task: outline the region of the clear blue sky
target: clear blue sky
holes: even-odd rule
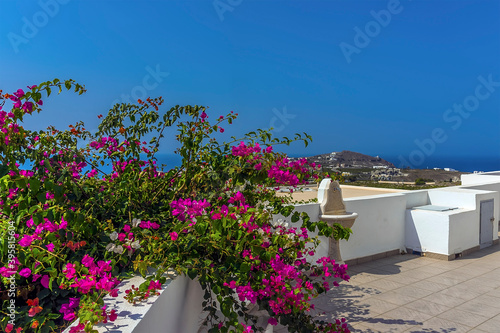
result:
[[[167,105],[194,104],[210,106],[212,118],[233,110],[241,115],[235,125],[227,129],[228,135],[238,135],[256,128],[276,127],[275,135],[290,135],[296,132],[308,132],[315,141],[305,150],[301,144],[288,149],[288,153],[308,155],[346,149],[381,156],[398,155],[415,160],[440,156],[500,156],[500,1],[408,1],[317,1],[313,0],[267,1],[238,0],[168,1],[82,1],[72,0],[12,1],[0,0],[0,89],[10,91],[57,77],[61,79],[72,78],[85,85],[89,92],[82,97],[68,93],[47,100],[44,112],[26,122],[32,128],[53,124],[61,128],[80,120],[85,121],[89,130],[97,127],[97,114],[105,113],[114,102],[124,100],[123,95],[164,96]],[[162,152],[171,152],[172,142],[166,141]],[[469,110],[453,110],[453,105],[465,104]]]

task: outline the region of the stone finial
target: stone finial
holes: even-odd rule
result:
[[[329,180],[329,184],[324,184],[328,186],[323,186],[322,191],[323,189],[323,199],[320,207],[322,215],[346,215],[346,210],[345,205],[342,196],[342,192],[338,181],[333,181]]]

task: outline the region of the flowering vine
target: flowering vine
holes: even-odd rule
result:
[[[92,332],[95,324],[118,320],[119,314],[104,303],[104,296],[118,297],[118,283],[138,272],[146,278],[145,282],[128,290],[125,297],[129,302],[136,303],[159,293],[166,278],[163,273],[172,270],[198,280],[207,291],[203,305],[208,314],[204,323],[213,332],[252,332],[262,330],[249,309],[254,305],[267,310],[269,325],[283,324],[291,331],[349,332],[345,319],[330,323],[316,320],[311,314],[313,298],[348,279],[347,267],[327,258],[311,261],[319,239],[309,237],[309,232],[317,231],[319,235],[348,238],[349,231],[337,226],[333,228],[322,222],[311,222],[306,214],[293,213],[289,197],[277,197],[273,188],[280,185],[297,186],[317,179],[321,167],[302,159],[294,161],[274,151],[274,146],[300,140],[307,145],[311,138],[306,134],[290,139],[275,139],[266,131],[251,132],[228,143],[216,140],[224,132],[223,123],[231,124],[238,116],[233,111],[210,122],[211,112],[200,106],[176,106],[160,114],[163,98],[139,100],[137,105],[117,105],[103,117],[96,133],[89,133],[81,122],[70,125],[68,130],[59,130],[51,126],[45,130],[31,131],[22,126],[23,118],[41,112],[44,99],[54,91],[73,90],[82,95],[86,88],[71,80],[61,81],[57,79],[6,94],[0,91],[0,232],[9,243],[1,246],[0,287],[3,313],[9,313],[10,298],[16,303],[15,321],[6,315],[0,319],[0,326],[7,332],[44,332],[61,330],[77,318],[80,322],[71,328],[71,332]],[[166,129],[175,125],[180,146],[176,151],[182,158],[182,166],[172,167],[158,164],[156,154]],[[273,222],[273,213],[290,217],[290,222]],[[156,133],[148,143],[143,137]],[[301,227],[292,226],[297,221],[303,222]],[[7,103],[11,104],[10,110],[3,110]],[[216,316],[219,309],[225,318]],[[16,285],[11,294],[10,285]]]

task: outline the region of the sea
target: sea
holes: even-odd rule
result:
[[[442,156],[427,156],[419,166],[410,166],[415,169],[451,168],[452,169],[463,172],[469,172],[480,171],[484,172],[493,171],[500,171],[500,155],[488,157],[482,156],[456,157]],[[157,154],[158,164],[166,164],[168,169],[181,165],[182,159],[179,155],[163,153],[164,154]],[[380,157],[392,163],[397,167],[402,167],[401,159],[397,156],[386,156],[380,155]],[[291,157],[299,157],[294,154],[290,154]],[[407,160],[409,160],[407,156],[401,155]]]
[[[394,164],[398,168],[404,168],[408,166],[413,169],[425,169],[442,168],[440,169],[448,168],[463,172],[472,172],[476,171],[481,172],[496,171],[500,171],[500,154],[493,156],[426,156],[421,160],[414,161],[409,159],[408,155],[373,154],[369,156],[378,156],[383,159]],[[305,155],[294,154],[290,154],[291,157],[300,157]],[[412,162],[417,162],[419,165],[413,164],[412,166]]]
[[[422,161],[418,161],[419,165],[410,166],[414,169],[450,168],[462,172],[471,172],[478,171],[476,172],[500,171],[500,155],[496,156],[463,156],[459,157],[455,156],[431,156],[425,157]],[[403,167],[401,156],[386,156],[380,155],[380,157],[392,163],[397,167]],[[403,156],[404,160],[408,161],[408,156]]]
[[[486,157],[482,156],[478,157],[471,156],[467,157],[456,157],[428,156],[417,166],[411,166],[411,168],[416,169],[450,168],[462,172],[472,172],[476,171],[481,172],[496,171],[500,171],[500,156],[496,156]],[[178,154],[168,153],[158,153],[156,154],[158,166],[162,164],[166,164],[165,171],[181,165],[182,159]],[[378,155],[382,158],[392,163],[397,167],[403,168],[408,165],[402,165],[401,158],[398,156],[387,155],[389,156]],[[104,167],[100,169],[107,173],[111,172],[111,167]],[[305,155],[290,154],[289,157],[300,157]],[[404,159],[408,161],[408,157],[403,155],[402,155]],[[28,162],[24,167],[29,167]],[[145,158],[145,156],[140,157]]]

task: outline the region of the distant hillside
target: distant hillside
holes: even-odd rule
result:
[[[366,168],[381,167],[394,168],[395,166],[391,163],[377,156],[375,157],[355,152],[345,150],[340,152],[335,152],[307,157],[306,158],[309,162],[313,162],[318,163],[327,168]]]

